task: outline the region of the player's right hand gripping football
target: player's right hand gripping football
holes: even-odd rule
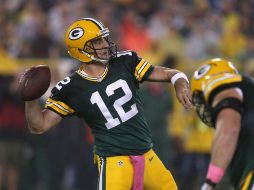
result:
[[[181,78],[179,78],[175,83],[175,89],[177,98],[182,105],[187,109],[188,109],[192,108],[193,104],[192,106],[192,99],[191,90],[189,84],[185,79]]]

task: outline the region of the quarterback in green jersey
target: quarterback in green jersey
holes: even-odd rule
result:
[[[139,94],[139,83],[146,81],[172,82],[175,87],[177,99],[187,108],[192,107],[191,98],[191,93],[188,80],[185,74],[177,70],[160,67],[155,67],[132,51],[117,52],[115,44],[109,40],[109,30],[100,22],[92,18],[83,18],[74,22],[68,29],[66,33],[65,40],[68,51],[70,55],[82,63],[81,67],[75,72],[58,83],[52,90],[52,95],[47,99],[44,110],[40,111],[37,100],[26,102],[26,115],[30,131],[34,133],[43,133],[59,122],[62,118],[74,115],[84,119],[88,124],[91,129],[95,139],[94,144],[94,151],[98,164],[99,174],[98,189],[115,190],[145,189],[149,190],[164,189],[169,189],[173,190],[177,189],[174,179],[171,174],[165,167],[152,149],[153,146],[150,131],[144,116],[144,112]]]
[[[192,78],[191,85],[193,93],[193,103],[199,116],[207,125],[215,128],[215,134],[213,140],[210,165],[209,166],[206,177],[206,181],[201,189],[204,190],[212,190],[221,180],[226,170],[227,170],[231,182],[235,189],[248,190],[254,190],[254,124],[254,82],[250,77],[239,74],[237,70],[230,61],[224,60],[219,58],[215,58],[207,61],[195,72]]]

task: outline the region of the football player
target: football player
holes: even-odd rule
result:
[[[47,100],[43,112],[39,106],[37,100],[26,102],[26,115],[30,131],[33,133],[43,133],[59,122],[62,118],[74,115],[84,119],[90,126],[95,139],[94,144],[94,150],[97,160],[99,172],[98,189],[117,190],[141,189],[154,190],[158,189],[171,190],[177,189],[177,186],[171,174],[165,167],[152,149],[153,145],[151,139],[151,135],[147,124],[138,91],[140,83],[144,81],[151,81],[170,82],[174,84],[178,100],[187,108],[192,107],[191,98],[191,93],[188,80],[185,74],[177,70],[160,67],[154,67],[147,61],[137,56],[136,52],[130,51],[116,52],[116,45],[109,39],[109,29],[105,27],[102,23],[92,18],[83,18],[74,22],[68,29],[66,33],[65,40],[68,52],[72,57],[80,61],[82,65],[78,70],[58,83],[52,90],[52,94]]]
[[[254,82],[250,77],[240,75],[237,70],[230,61],[217,58],[206,61],[199,69],[197,69],[192,77],[191,86],[193,94],[192,101],[197,113],[203,122],[209,126],[215,128],[215,134],[213,140],[210,165],[209,165],[206,177],[206,181],[201,188],[203,190],[211,190],[220,182],[227,170],[232,184],[236,189],[249,190],[254,190],[254,180],[253,176],[254,166],[254,101]]]

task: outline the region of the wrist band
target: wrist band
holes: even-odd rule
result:
[[[182,78],[185,79],[189,84],[189,81],[187,77],[184,73],[180,72],[178,73],[176,73],[176,74],[172,76],[171,81],[172,84],[175,85],[175,83],[178,79]]]
[[[218,184],[221,180],[224,175],[224,171],[225,173],[224,169],[221,168],[212,164],[210,164],[208,170],[207,174],[206,179],[208,179],[212,182],[216,184]]]

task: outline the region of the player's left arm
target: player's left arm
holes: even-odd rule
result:
[[[227,89],[221,92],[216,95],[212,104],[212,107],[215,107],[228,98],[235,101],[228,103],[224,102],[223,104],[232,104],[223,108],[219,112],[217,116],[215,125],[216,129],[212,145],[211,159],[206,178],[207,182],[207,187],[211,187],[209,188],[204,188],[204,184],[202,190],[208,190],[213,186],[219,183],[232,159],[235,152],[241,127],[241,113],[239,112],[241,104],[243,100],[243,96],[241,90],[238,88],[230,88],[232,89]],[[231,107],[233,103],[236,106]]]
[[[159,66],[154,66],[153,70],[147,78],[146,80],[148,81],[159,82],[170,82],[174,85],[176,93],[176,95],[179,101],[184,107],[189,109],[190,108],[192,107],[191,94],[191,92],[188,79],[185,74],[179,71],[179,70],[167,68]]]

